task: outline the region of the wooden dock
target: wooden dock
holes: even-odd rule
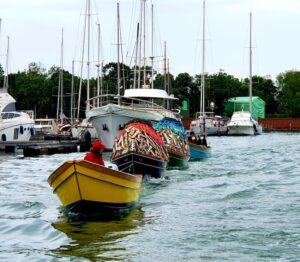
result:
[[[46,154],[68,153],[75,152],[85,152],[90,149],[90,145],[86,145],[86,144],[80,141],[76,140],[64,140],[60,141],[54,140],[33,140],[26,142],[0,142],[0,150],[4,150],[5,152],[9,152],[13,153],[16,149],[23,150],[24,157],[32,156],[36,156]]]

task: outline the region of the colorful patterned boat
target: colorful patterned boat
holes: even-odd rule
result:
[[[189,152],[187,139],[185,130],[181,121],[176,121],[178,120],[168,118],[164,118],[164,119],[158,122],[155,126],[155,128],[163,139],[167,149],[169,156],[168,169],[184,169],[188,168]]]
[[[151,123],[143,120],[133,120],[126,124],[125,128],[120,132],[114,143],[112,152],[111,161],[117,165],[120,171],[121,170],[128,173],[136,173],[156,178],[162,177],[165,172],[169,156],[162,139],[153,127]]]

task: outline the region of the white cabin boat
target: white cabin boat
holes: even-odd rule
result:
[[[59,129],[57,124],[56,123],[55,119],[45,118],[38,118],[40,119],[35,119],[35,121],[34,126],[36,135],[53,135],[58,133]]]
[[[169,96],[165,90],[157,89],[146,88],[142,89],[129,89],[125,90],[124,96],[119,97],[114,95],[108,95],[100,97],[101,104],[98,106],[92,106],[97,103],[95,102],[99,97],[92,98],[90,101],[90,109],[86,111],[86,117],[92,124],[95,128],[99,137],[102,140],[109,150],[112,149],[115,138],[126,123],[133,119],[139,118],[140,119],[157,122],[166,117],[175,119],[179,119],[179,111],[174,111],[166,109],[165,105],[169,102],[178,99],[171,96]]]
[[[253,119],[250,112],[234,112],[229,123],[227,124],[228,134],[229,135],[254,135],[261,134],[262,132],[262,127],[259,125],[257,121]]]
[[[191,121],[190,128],[190,132],[194,132],[196,134],[200,134],[204,133],[204,128],[207,136],[223,135],[226,134],[227,129],[226,126],[226,121],[220,116],[214,115],[214,113],[212,112],[204,112],[205,116],[204,121],[202,115],[198,112],[196,115],[196,119]],[[205,124],[205,128],[203,126],[204,122]]]
[[[24,112],[16,111],[15,105],[16,101],[12,96],[8,93],[6,88],[0,90],[0,136],[1,142],[24,142],[29,141],[30,137],[34,134],[34,120],[30,116],[30,115]]]

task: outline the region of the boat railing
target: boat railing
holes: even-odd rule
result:
[[[204,112],[204,116],[207,118],[214,118],[214,112]],[[198,119],[202,117],[203,116],[203,112],[196,112],[196,119]]]
[[[135,108],[148,108],[160,110],[165,109],[164,107],[157,104],[153,102],[147,100],[135,98],[127,97],[120,96],[111,94],[106,94],[108,95],[102,95],[94,97],[88,100],[91,109],[93,109],[104,106],[110,104],[118,104],[122,106],[130,107]]]

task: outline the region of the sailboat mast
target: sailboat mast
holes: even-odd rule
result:
[[[153,3],[151,6],[151,87],[153,90],[154,86],[154,18]]]
[[[119,5],[119,1],[117,4],[117,81],[118,99],[118,103],[120,106],[120,20]]]
[[[100,45],[101,39],[100,41],[101,33],[100,28],[100,24],[97,24],[98,32],[98,49],[97,66],[97,107],[99,107],[99,103],[100,87],[100,49],[101,49]]]
[[[73,124],[73,120],[74,116],[73,112],[74,108],[74,59],[72,62],[72,71],[71,86],[71,100],[70,105],[71,103],[70,107],[71,111],[70,112],[71,124]]]
[[[164,60],[163,58],[164,62],[164,89],[167,93],[167,56],[166,41],[164,41]],[[169,100],[166,100],[166,108],[169,109]]]
[[[143,46],[143,50],[144,52],[143,57],[144,55],[143,60],[143,65],[144,69],[143,78],[143,85],[146,85],[146,0],[142,0],[144,1],[143,8],[143,43],[144,41]]]
[[[135,62],[134,75],[134,79],[133,88],[136,88],[137,74],[137,70],[140,70],[137,67],[138,52],[139,40],[139,25],[140,25],[138,22],[137,27],[137,33],[136,42],[135,57]]]
[[[80,77],[79,90],[78,95],[77,112],[77,119],[79,119],[80,114],[80,110],[81,94],[83,78],[83,69],[84,55],[85,51],[86,29],[87,18],[88,6],[89,0],[86,0],[85,15],[84,24],[83,41],[82,49],[81,62]]]
[[[138,51],[139,62],[138,63],[138,88],[140,88],[141,84],[141,74],[142,52],[142,39],[143,21],[143,3],[145,3],[144,0],[141,0],[140,13],[140,24],[141,26],[139,34]]]
[[[60,68],[60,77],[59,75],[60,81],[59,81],[60,83],[60,114],[61,124],[63,124],[63,50],[64,40],[63,38],[64,32],[63,28],[62,30],[62,34],[61,47],[61,51]]]
[[[87,55],[87,101],[86,110],[89,110],[90,108],[90,100],[89,102],[90,96],[90,62],[90,33],[91,19],[90,4],[90,0],[88,0],[88,15],[87,13],[88,19],[88,32]]]
[[[1,30],[2,24],[2,20],[0,17],[0,55],[1,53]],[[1,59],[0,61],[1,63]]]
[[[167,84],[166,73],[167,68],[166,63],[167,58],[165,57],[167,57],[166,50],[166,41],[164,41],[164,61],[163,59],[164,63],[164,68],[163,66],[164,70],[164,90],[167,91],[166,89],[168,88],[166,88]]]
[[[203,0],[203,31],[202,50],[202,70],[201,79],[201,83],[200,94],[201,92],[200,99],[200,115],[202,115],[202,132],[205,134],[205,93],[205,0]]]
[[[9,60],[9,46],[10,38],[11,37],[7,36],[7,45],[6,60],[6,73],[4,77],[3,88],[6,89],[8,88],[8,76]]]
[[[205,107],[205,70],[205,0],[203,0],[203,32],[202,49],[202,66],[201,83],[201,97],[200,108],[200,112],[201,112],[203,117],[204,117]]]
[[[252,14],[250,11],[250,35],[249,42],[250,40],[249,47],[249,111],[252,116]]]

